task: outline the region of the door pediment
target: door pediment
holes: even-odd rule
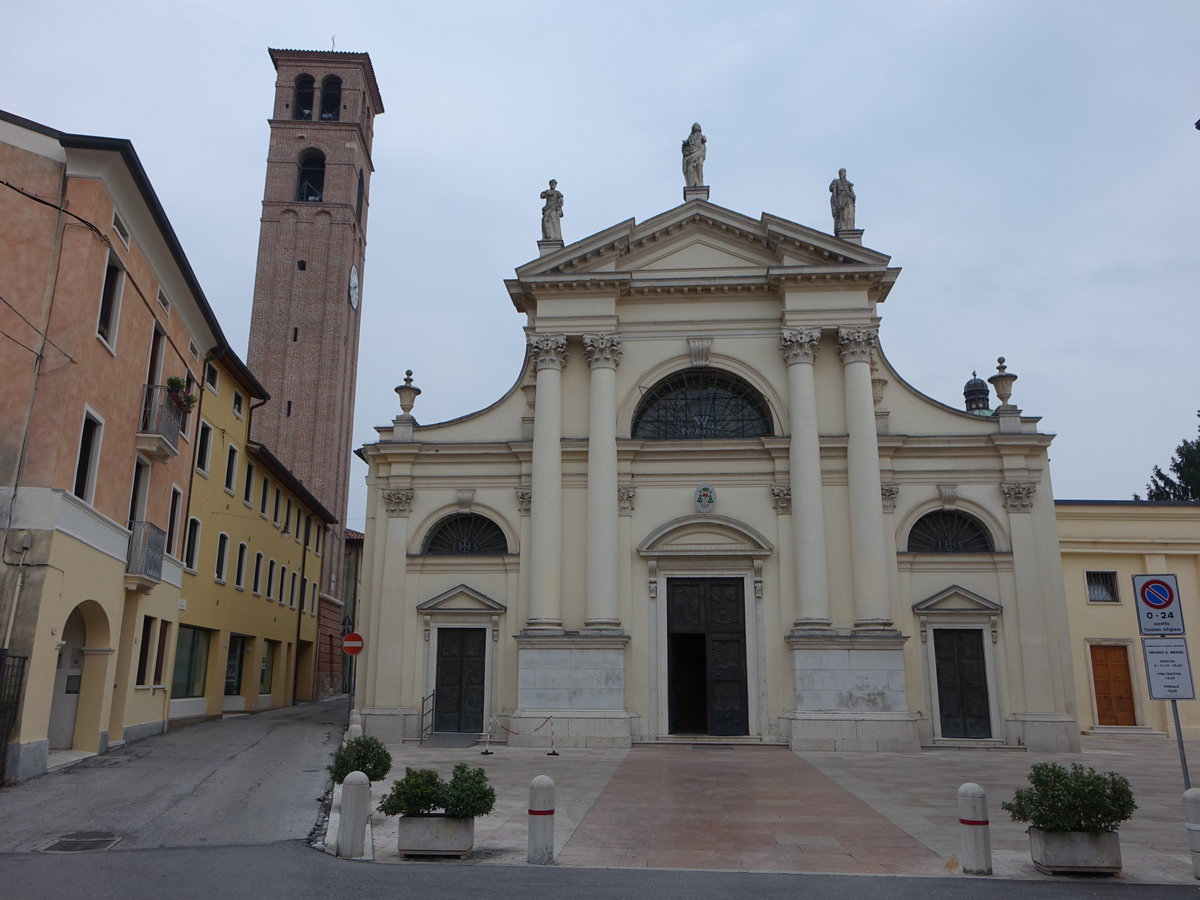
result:
[[[1003,606],[958,585],[951,585],[912,606],[914,612],[919,614],[942,613],[994,615],[1003,611]]]
[[[427,615],[432,613],[447,614],[471,614],[486,613],[497,615],[507,611],[506,605],[464,584],[460,584],[417,605],[417,611]]]

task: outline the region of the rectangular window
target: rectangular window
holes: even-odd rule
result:
[[[166,551],[173,556],[177,554],[177,532],[179,515],[182,502],[182,494],[180,490],[173,486],[171,490],[171,496],[167,526]]]
[[[276,488],[274,495],[273,515],[272,520],[277,527],[280,523],[281,493],[280,488]]]
[[[286,503],[286,511],[283,520],[283,531],[286,535],[290,529],[292,508],[292,501],[289,496]]]
[[[288,571],[286,566],[281,566],[279,574],[278,593],[278,598],[280,605],[285,605],[287,601],[287,579]]]
[[[297,577],[297,573],[292,571],[289,590],[289,607],[294,609],[296,605]]]
[[[267,640],[264,647],[264,656],[261,663],[260,672],[259,694],[266,694],[272,692],[273,672],[278,641]]]
[[[225,473],[225,490],[231,494],[235,492],[238,452],[235,447],[229,446],[227,454],[227,461]]]
[[[189,518],[185,541],[184,562],[185,568],[195,571],[201,525],[200,521],[196,518]]]
[[[275,596],[273,595],[275,571],[276,564],[274,560],[269,560],[266,582],[266,596],[269,601]]]
[[[205,685],[210,635],[208,631],[185,625],[180,625],[171,691],[171,695],[174,699],[203,697]]]
[[[136,680],[137,686],[144,686],[147,682],[147,673],[149,669],[150,651],[152,647],[154,618],[150,616],[143,616]]]
[[[181,411],[181,417],[180,424],[181,436],[186,440],[191,441],[190,428],[192,410],[190,406],[184,406]],[[185,382],[184,393],[188,395],[195,396],[196,392],[195,389],[196,383],[192,373],[188,371],[185,377]]]
[[[188,348],[189,353],[195,361],[199,361],[199,351],[193,341],[189,341]]]
[[[253,463],[247,461],[245,469],[245,479],[243,491],[243,501],[248,506],[252,505],[253,482],[255,471],[255,467]]]
[[[207,474],[209,470],[212,430],[211,426],[206,422],[201,421],[199,428],[199,436],[196,457],[197,455],[197,462],[196,467],[201,472]]]
[[[300,596],[300,612],[303,613],[306,611],[306,606],[308,587],[308,581],[306,577],[301,579]]]
[[[218,388],[218,380],[219,376],[216,367],[210,363],[206,363],[205,368],[205,382],[208,388],[215,393]]]
[[[228,535],[224,533],[219,533],[215,567],[215,579],[223,583],[225,580],[225,575],[227,567],[228,549],[229,540]]]
[[[94,495],[96,472],[101,440],[102,426],[98,419],[86,413],[82,427],[73,493],[82,500],[91,503]]]
[[[240,419],[244,417],[244,395],[237,391],[234,391],[232,401],[232,410],[236,417]]]
[[[256,595],[261,595],[261,577],[262,573],[263,553],[256,553],[255,559],[252,591]]]
[[[154,670],[153,686],[163,686],[163,675],[165,666],[171,623],[160,620],[157,647]]]
[[[311,584],[310,589],[310,604],[309,609],[310,615],[316,615],[318,606],[318,601],[319,597],[318,592],[319,587],[318,582],[314,580]]]
[[[105,273],[97,325],[97,335],[107,343],[110,348],[115,346],[124,276],[124,272],[114,255],[110,255]]]
[[[295,538],[298,543],[301,539],[302,511],[298,505],[296,511],[295,534]]]
[[[315,541],[314,554],[319,556],[321,554],[323,529],[319,525],[316,529]]]
[[[115,210],[113,214],[112,225],[114,230],[121,240],[124,246],[128,248],[129,244],[130,234],[127,227],[117,212]]]
[[[239,543],[235,574],[235,585],[240,588],[244,588],[245,584],[244,580],[245,574],[245,565],[248,549],[245,543]]]
[[[170,310],[170,301],[163,291],[160,289],[157,294],[157,299],[163,310],[169,314]]]
[[[264,475],[262,482],[260,500],[260,514],[265,518],[267,514],[267,510],[270,484],[268,478]]]
[[[1085,575],[1087,588],[1088,602],[1093,603],[1116,603],[1120,602],[1118,591],[1117,577],[1118,573],[1114,571],[1087,571]]]

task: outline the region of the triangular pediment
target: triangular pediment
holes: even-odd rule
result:
[[[464,584],[460,584],[444,592],[417,605],[417,611],[423,613],[458,613],[463,614],[484,612],[494,614],[506,612],[506,605]]]
[[[1003,607],[994,602],[958,585],[952,585],[913,605],[914,613],[960,613],[994,614],[1002,611]]]
[[[886,266],[891,257],[825,233],[767,213],[755,219],[706,201],[690,201],[641,223],[630,219],[565,246],[517,268],[518,278],[639,273],[707,273],[742,270],[764,271],[799,266]]]

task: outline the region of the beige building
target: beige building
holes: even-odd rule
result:
[[[602,747],[716,736],[809,749],[912,750],[927,745],[1076,749],[1079,738],[1046,435],[1009,400],[1014,377],[1001,368],[991,380],[1002,403],[990,410],[987,383],[972,383],[972,412],[921,395],[903,380],[881,351],[881,308],[899,274],[887,255],[867,248],[843,212],[834,235],[767,214],[754,219],[708,202],[709,188],[692,184],[681,205],[643,222],[628,220],[568,245],[550,236],[504,286],[529,338],[513,387],[488,408],[448,422],[420,425],[411,412],[419,392],[409,377],[399,390],[402,412],[362,453],[370,465],[360,628],[366,638],[355,695],[367,731],[396,741],[422,731],[494,732],[517,744],[565,744]]]
[[[1147,731],[1175,733],[1169,700],[1151,700],[1134,595],[1133,575],[1175,574],[1178,583],[1180,612],[1189,635],[1200,633],[1200,504],[1069,500],[1056,503],[1069,622],[1078,722],[1085,733]],[[1184,738],[1200,736],[1200,713],[1195,702],[1177,703]],[[1193,668],[1200,660],[1200,645],[1190,636],[1187,645]]]

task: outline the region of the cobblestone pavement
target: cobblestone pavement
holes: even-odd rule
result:
[[[1129,776],[1140,809],[1120,830],[1125,882],[1195,884],[1182,819],[1182,777],[1175,742],[1161,735],[1084,736],[1082,754],[1045,754],[1006,750],[927,750],[917,754],[841,753],[796,753],[778,746],[690,744],[640,745],[628,750],[563,749],[553,758],[544,749],[496,747],[493,756],[480,755],[480,748],[440,749],[393,745],[394,778],[408,765],[434,767],[446,775],[457,761],[484,766],[498,792],[494,814],[478,819],[472,864],[526,864],[528,784],[536,774],[550,775],[556,783],[555,850],[558,865],[960,876],[956,790],[961,783],[974,780],[988,790],[995,875],[1002,878],[1043,879],[1030,863],[1025,827],[1011,823],[999,804],[1024,784],[1029,765],[1039,761],[1080,762]],[[378,862],[403,862],[396,849],[395,819],[373,817],[374,857]],[[374,804],[390,785],[391,777],[373,786]],[[1188,752],[1200,756],[1200,743]]]

